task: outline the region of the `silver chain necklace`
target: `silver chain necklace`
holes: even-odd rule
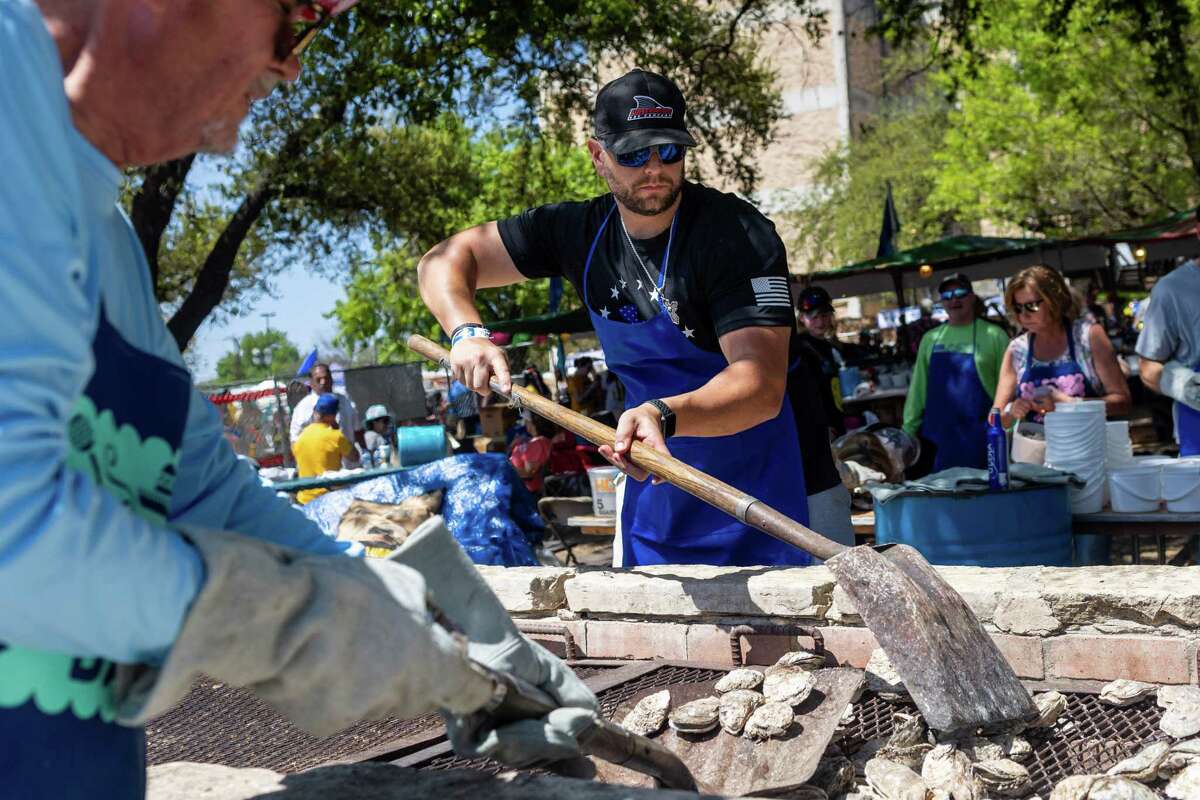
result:
[[[651,275],[633,243],[622,218],[618,214],[625,238],[639,266],[653,288],[649,292],[651,299],[658,302],[661,294],[661,302],[673,324],[680,325],[680,319],[678,315],[678,302],[669,298],[665,292],[665,271],[663,275],[663,289],[659,289],[657,282]],[[666,266],[664,258],[664,267]]]

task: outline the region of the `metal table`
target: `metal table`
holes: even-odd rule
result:
[[[569,516],[566,521],[567,526],[578,527],[582,533],[595,535],[610,536],[615,535],[616,515],[592,515]]]
[[[1187,562],[1189,550],[1194,554],[1200,537],[1200,513],[1183,513],[1161,510],[1147,513],[1120,513],[1109,511],[1073,516],[1073,535],[1101,535],[1111,537],[1131,537],[1133,563],[1141,564],[1141,537],[1153,537],[1156,543],[1157,557],[1156,564],[1168,564],[1166,553],[1166,535],[1190,536],[1190,546],[1185,546],[1169,563],[1180,565]]]
[[[301,478],[277,482],[273,482],[272,487],[277,491],[291,493],[309,489],[341,487],[383,476],[393,474],[411,469],[407,467],[388,467],[374,469],[334,478],[317,477]]]

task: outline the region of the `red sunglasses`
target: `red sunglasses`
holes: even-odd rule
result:
[[[278,61],[284,61],[293,56],[299,57],[316,36],[319,31],[335,17],[357,4],[358,0],[305,0],[291,5],[285,0],[277,0],[284,13],[284,19],[275,38],[275,55]]]

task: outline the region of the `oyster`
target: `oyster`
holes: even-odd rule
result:
[[[762,689],[763,693],[768,700],[785,703],[793,707],[799,705],[809,696],[816,684],[816,679],[813,673],[800,667],[776,667],[766,675]]]
[[[719,722],[724,731],[735,736],[741,733],[747,721],[755,709],[765,702],[765,698],[757,692],[745,689],[737,689],[728,692],[721,697],[719,709]]]
[[[1162,780],[1168,780],[1187,767],[1192,764],[1200,763],[1200,739],[1191,739],[1178,742],[1171,746],[1170,750],[1158,766],[1158,777]]]
[[[1049,800],[1086,800],[1091,787],[1101,776],[1093,775],[1080,775],[1066,777],[1056,785],[1049,796]]]
[[[866,762],[865,773],[868,785],[874,793],[885,800],[926,800],[929,791],[921,776],[908,767],[886,760],[877,758]]]
[[[1028,726],[1032,728],[1048,728],[1053,726],[1067,707],[1067,698],[1058,691],[1049,691],[1034,695],[1032,699],[1038,709],[1039,715],[1037,719]]]
[[[814,773],[809,779],[808,784],[821,788],[829,797],[836,797],[852,790],[856,782],[855,768],[852,762],[843,756],[835,756],[821,758]]]
[[[994,759],[975,763],[972,767],[972,775],[987,795],[997,795],[1005,797],[1022,797],[1030,787],[1030,783],[1028,770],[1020,764],[1009,759]]]
[[[1005,758],[1020,762],[1024,762],[1032,756],[1033,748],[1029,741],[1022,736],[1011,734],[1004,734],[987,738],[987,742],[998,747],[1001,754],[991,758]],[[977,760],[990,760],[985,757]],[[989,754],[996,751],[988,749]]]
[[[959,742],[959,747],[973,763],[994,760],[1005,759],[1007,751],[1004,746],[993,739],[983,738],[969,738]]]
[[[668,690],[662,690],[642,698],[625,717],[621,724],[626,730],[639,735],[648,736],[658,732],[667,721],[668,711],[670,704],[670,694]]]
[[[824,666],[825,662],[825,655],[808,651],[799,650],[786,653],[775,664],[779,666],[791,666],[800,667],[810,670],[815,670]]]
[[[971,774],[971,760],[952,744],[941,744],[932,748],[926,756],[920,770],[920,775],[930,789],[943,791],[953,800],[977,800],[980,794]]]
[[[872,653],[865,667],[868,690],[877,693],[883,700],[894,701],[907,699],[908,692],[899,673],[895,670],[885,652],[881,649],[876,649]]]
[[[736,690],[751,690],[756,689],[763,683],[764,677],[762,673],[756,670],[744,668],[739,668],[731,671],[718,680],[714,687],[715,691],[720,694]]]
[[[1166,709],[1178,703],[1185,702],[1200,705],[1200,687],[1188,685],[1168,685],[1159,687],[1157,694],[1156,702],[1159,707]]]
[[[1200,796],[1200,764],[1192,764],[1181,771],[1170,780],[1165,788],[1166,795],[1177,800],[1194,800]]]
[[[1159,722],[1159,727],[1163,732],[1176,739],[1184,739],[1200,733],[1200,704],[1194,704],[1187,702],[1179,702],[1167,708]]]
[[[794,714],[790,705],[779,702],[767,702],[754,710],[744,727],[743,734],[747,738],[758,741],[783,736],[791,726],[794,720]]]
[[[1141,783],[1118,776],[1098,776],[1089,791],[1087,796],[1088,800],[1158,800],[1155,792]]]
[[[720,698],[710,696],[689,702],[677,708],[669,714],[669,723],[671,728],[682,733],[703,733],[712,730],[718,726]]]
[[[895,762],[919,771],[927,754],[932,750],[932,746],[926,741],[926,728],[920,716],[915,714],[895,713],[893,717],[893,732],[885,744],[877,753],[877,757]]]
[[[1106,775],[1123,777],[1140,782],[1149,782],[1156,779],[1159,766],[1169,751],[1171,746],[1169,742],[1160,741],[1147,746],[1134,755],[1121,761],[1107,771]]]
[[[1123,707],[1135,704],[1155,693],[1158,688],[1153,684],[1125,679],[1117,679],[1105,685],[1101,690],[1099,696],[1100,701],[1112,706]]]

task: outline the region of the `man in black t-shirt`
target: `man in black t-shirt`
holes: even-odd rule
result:
[[[483,394],[493,374],[506,387],[510,379],[503,352],[490,342],[474,304],[475,289],[561,275],[573,284],[589,312],[609,365],[626,387],[626,411],[620,416],[614,443],[600,447],[602,454],[637,481],[627,481],[619,534],[623,563],[805,564],[809,556],[716,511],[672,486],[644,484],[646,474],[627,459],[633,440],[669,453],[751,494],[797,520],[807,520],[802,467],[790,409],[784,409],[789,335],[793,327],[785,248],[770,222],[744,200],[683,180],[685,150],[696,143],[685,126],[686,104],[677,86],[662,76],[635,70],[605,86],[597,97],[588,149],[594,167],[612,192],[592,200],[545,205],[461,232],[430,250],[418,266],[422,297],[452,338],[451,365],[456,377]]]
[[[845,433],[845,423],[841,400],[842,393],[838,374],[845,362],[839,348],[835,345],[833,337],[836,329],[832,299],[827,290],[818,286],[810,286],[800,293],[798,304],[801,325],[800,334],[802,341],[818,357],[820,370],[825,379],[820,391],[822,403],[829,426],[837,436]]]

